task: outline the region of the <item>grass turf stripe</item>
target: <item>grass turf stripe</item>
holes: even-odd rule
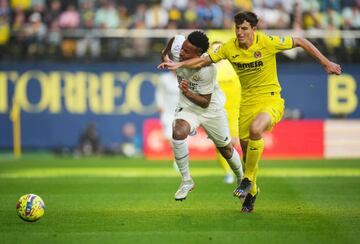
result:
[[[73,177],[126,177],[130,178],[135,177],[178,177],[179,173],[170,168],[120,168],[116,167],[108,168],[110,167],[104,168],[99,167],[97,168],[53,168],[31,169],[14,170],[0,173],[0,178],[50,178]],[[360,169],[348,168],[297,168],[293,169],[285,168],[265,168],[260,170],[260,176],[269,177],[360,177]],[[222,176],[224,172],[219,168],[195,168],[191,170],[191,174],[196,177],[203,176]]]

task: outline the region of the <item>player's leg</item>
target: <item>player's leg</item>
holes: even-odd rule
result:
[[[239,107],[231,108],[225,106],[226,114],[227,116],[230,133],[231,138],[231,142],[234,147],[239,143],[238,134],[238,126],[239,120],[238,122],[239,112]],[[220,165],[224,171],[225,175],[224,180],[225,183],[230,184],[234,182],[234,175],[232,170],[229,165],[229,164],[226,159],[222,156],[218,149],[216,152],[217,160]]]
[[[175,114],[175,119],[173,125],[173,133],[172,138],[173,146],[173,150],[176,162],[177,165],[182,176],[182,181],[175,195],[175,200],[184,200],[187,196],[190,191],[194,188],[195,184],[190,175],[189,166],[189,151],[187,142],[187,138],[189,134],[193,134],[200,125],[197,115],[190,111],[188,111],[182,108],[178,108]]]
[[[182,181],[175,195],[175,200],[184,200],[189,192],[193,189],[194,183],[190,175],[189,168],[189,158],[188,160],[189,151],[187,141],[186,139],[190,132],[191,127],[187,121],[180,119],[176,119],[174,123],[173,136],[172,142],[173,146],[173,151],[175,156],[175,160],[179,170],[182,176]]]
[[[226,115],[225,111],[219,111],[215,114],[211,114],[203,116],[201,122],[202,126],[205,130],[210,139],[212,139],[215,144],[217,148],[228,163],[230,167],[236,176],[238,181],[242,179],[243,171],[241,162],[240,157],[238,153],[231,143],[230,132]]]
[[[271,125],[271,118],[268,113],[260,112],[254,119],[250,124],[249,133],[249,139],[247,143],[246,152],[246,159],[244,177],[239,187],[234,191],[234,195],[244,200],[246,196],[251,189],[257,189],[255,185],[258,168],[258,164],[262,155],[264,147],[264,141],[262,137],[267,128]]]
[[[228,163],[224,157],[222,155],[218,149],[216,149],[216,155],[217,161],[223,170],[225,174],[224,181],[225,183],[230,184],[234,182],[234,176],[232,171]]]
[[[242,180],[243,176],[243,170],[240,157],[237,151],[233,146],[231,142],[229,142],[226,146],[222,147],[219,147],[217,144],[217,149],[219,150],[222,155],[226,160],[236,177],[237,178],[237,182],[239,182]]]
[[[249,192],[246,196],[243,203],[242,208],[242,212],[252,212],[254,209],[255,202],[257,198],[260,191],[257,185],[257,180],[256,182],[258,170],[259,168],[257,167],[254,172],[253,183],[252,181],[252,186]],[[248,142],[248,140],[240,140],[240,144],[243,152],[243,156],[242,161],[246,166],[246,154]]]
[[[244,125],[240,123],[239,136],[240,134],[242,148],[245,153],[245,169],[244,178],[240,185],[236,191],[238,192],[237,196],[246,200],[245,198],[248,192],[255,199],[258,193],[258,187],[256,182],[259,169],[259,162],[261,158],[264,147],[263,133],[266,131],[271,131],[275,124],[281,120],[284,112],[284,101],[278,94],[278,97],[263,100],[258,107],[253,108],[253,116],[245,111],[243,114],[247,115],[247,117],[252,119],[248,119]],[[253,204],[256,200],[252,200]]]

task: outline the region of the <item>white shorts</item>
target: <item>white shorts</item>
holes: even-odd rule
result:
[[[229,127],[227,118],[226,113],[224,109],[218,109],[215,111],[208,111],[200,113],[201,112],[195,112],[191,110],[187,110],[186,108],[177,108],[175,115],[175,120],[180,119],[184,120],[188,122],[190,126],[190,135],[195,134],[199,126],[203,127],[208,136],[214,143],[218,147],[223,147],[229,144],[231,140]]]

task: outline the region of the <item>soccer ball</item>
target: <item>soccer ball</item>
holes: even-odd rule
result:
[[[38,196],[34,194],[28,194],[21,196],[16,205],[16,210],[19,217],[25,221],[30,222],[34,222],[38,220],[44,215],[45,207],[44,201]]]

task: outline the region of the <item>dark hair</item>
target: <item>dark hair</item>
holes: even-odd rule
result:
[[[256,14],[252,12],[248,11],[241,11],[236,14],[235,13],[234,20],[235,24],[238,25],[242,24],[245,21],[249,22],[251,26],[252,27],[256,27],[258,22],[258,18]]]
[[[200,49],[201,54],[205,53],[208,50],[209,46],[209,42],[208,38],[204,32],[200,31],[193,31],[188,35],[187,40],[193,45]]]

